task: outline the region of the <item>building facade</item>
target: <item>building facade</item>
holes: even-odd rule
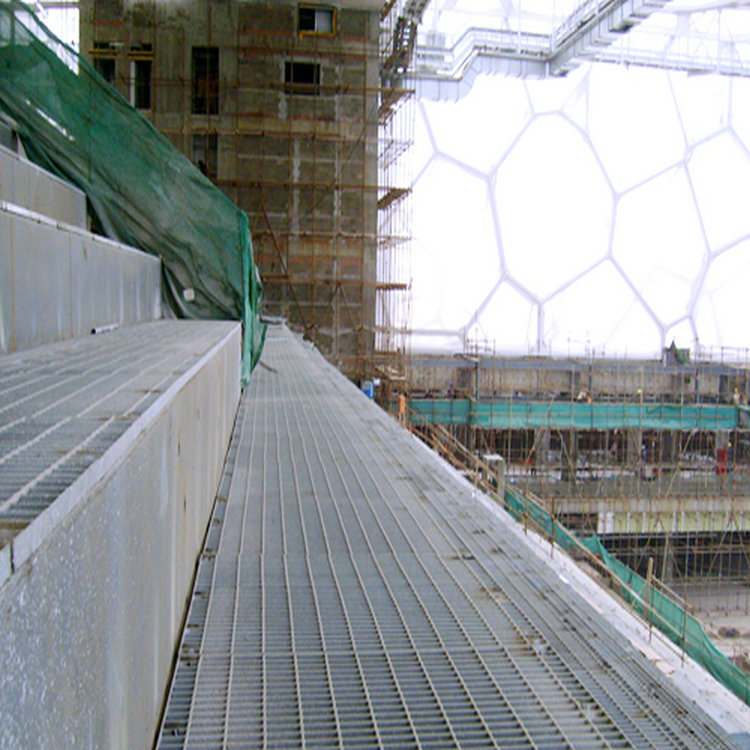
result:
[[[264,282],[266,314],[283,316],[297,327],[351,378],[367,375],[375,347],[378,246],[378,138],[381,94],[379,64],[380,3],[369,0],[323,5],[309,3],[188,0],[86,0],[81,3],[81,49],[98,70],[182,152],[248,214],[256,259]],[[191,208],[175,205],[175,222]]]

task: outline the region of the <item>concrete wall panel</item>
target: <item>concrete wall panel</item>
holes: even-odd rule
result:
[[[59,225],[43,217],[6,204],[0,205],[0,271],[4,271],[0,280],[0,354],[87,334],[95,327],[143,322],[159,318],[161,286],[160,261],[155,257],[67,225]]]
[[[70,281],[71,277],[69,242],[68,233],[52,231],[50,226],[17,217],[12,217],[13,289],[13,299],[15,327],[12,337],[18,350],[37,344],[62,340],[72,337]]]
[[[135,439],[127,434],[111,448],[121,453],[111,472],[87,495],[79,498],[70,514],[37,547],[0,590],[0,610],[3,614],[3,637],[0,641],[0,748],[148,748],[152,745],[196,562],[217,489],[239,397],[240,326],[227,324],[229,332],[214,351],[163,396],[165,402]]]
[[[7,148],[0,146],[0,200],[20,206],[28,210],[48,216],[53,219],[82,228],[86,228],[86,199],[84,193],[68,183],[38,167]]]
[[[9,247],[5,248],[6,241],[1,238],[7,238],[7,244],[11,246],[11,219],[7,213],[0,211],[0,244],[0,266],[0,352],[5,352],[14,349],[13,334],[15,327],[13,316],[13,257]]]

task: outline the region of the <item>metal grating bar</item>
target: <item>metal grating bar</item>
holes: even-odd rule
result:
[[[631,747],[732,747],[730,739],[626,643],[577,595],[562,590],[550,570],[518,544],[501,523],[473,499],[468,489],[321,358],[282,327],[270,329],[261,368],[255,372],[238,414],[231,473],[223,481],[221,538],[209,565],[202,558],[158,747],[168,748],[281,747],[350,748],[405,747],[584,748]]]
[[[107,451],[177,378],[201,358],[217,342],[217,336],[231,324],[210,322],[159,321],[147,324],[130,326],[103,334],[45,346],[0,358],[0,546],[4,545],[43,511],[90,466]]]

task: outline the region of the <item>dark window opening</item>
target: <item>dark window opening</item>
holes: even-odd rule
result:
[[[98,74],[109,84],[114,84],[115,78],[115,58],[94,57],[94,67]]]
[[[192,47],[192,114],[218,114],[219,106],[219,47]]]
[[[131,60],[131,102],[133,106],[139,109],[151,109],[152,60]]]
[[[305,62],[285,62],[285,89],[287,94],[293,94],[316,95],[320,93],[320,64]]]
[[[334,16],[334,9],[330,8],[308,7],[299,7],[298,18],[298,29],[300,33],[317,34],[333,34],[335,29]]]
[[[213,134],[197,134],[193,135],[192,146],[192,161],[204,175],[214,180],[218,175],[218,140],[217,136],[214,132]]]
[[[115,80],[116,66],[115,59],[118,53],[119,43],[110,41],[93,41],[92,55],[94,68],[105,81],[110,84],[114,84]]]

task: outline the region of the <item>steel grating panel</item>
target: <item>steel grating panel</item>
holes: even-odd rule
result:
[[[471,491],[323,360],[284,328],[270,328],[262,361],[243,397],[206,552],[202,555],[158,744],[162,748],[277,747],[354,748],[403,747],[587,748],[624,747],[732,747],[732,742],[719,726],[689,703],[667,680],[568,587],[562,592],[558,578],[471,496]]]
[[[230,324],[221,322],[160,321],[125,327],[92,336],[40,347],[0,358],[0,548],[43,511],[117,440],[156,400],[167,388],[204,356],[226,332]]]

